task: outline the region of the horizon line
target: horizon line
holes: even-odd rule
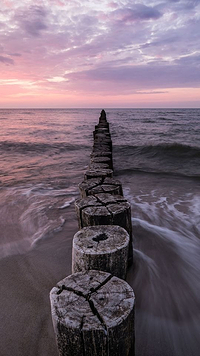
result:
[[[102,110],[102,109],[101,107],[9,107],[0,107],[0,110],[20,110],[24,109],[35,110],[72,110],[77,109],[82,110],[87,109],[91,109],[98,110],[96,109]],[[200,105],[199,107],[175,107],[171,106],[173,107],[105,107],[103,108],[104,110],[113,109],[111,110],[126,109],[148,109],[146,110],[153,109],[200,109]]]

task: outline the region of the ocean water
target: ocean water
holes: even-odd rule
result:
[[[131,203],[134,247],[134,264],[129,271],[127,279],[133,288],[136,296],[136,356],[198,356],[200,347],[199,335],[200,331],[199,317],[200,311],[200,133],[200,109],[106,109],[113,143],[114,176],[122,182],[124,194]],[[66,245],[70,257],[72,235],[78,229],[74,209],[74,200],[79,197],[78,185],[83,179],[83,175],[89,162],[93,141],[93,130],[98,121],[100,109],[26,109],[4,110],[0,109],[0,116],[0,252],[0,269],[3,263],[11,264],[17,259],[40,255],[43,265],[50,284],[64,277],[62,268],[66,263],[66,275],[70,273],[70,258],[64,258],[61,250]],[[22,346],[16,336],[10,344],[6,356],[14,349],[16,355],[32,355],[30,351],[20,351]],[[55,257],[59,265],[57,274],[51,279],[51,274],[48,270],[51,258],[53,265]],[[39,345],[34,355],[55,355]],[[25,350],[30,350],[28,335]],[[44,343],[53,340],[47,334]],[[17,324],[22,326],[27,315]],[[8,341],[5,337],[5,350]],[[12,298],[17,300],[17,295]]]

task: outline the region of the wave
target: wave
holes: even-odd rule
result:
[[[5,141],[1,142],[0,143],[0,150],[7,153],[12,152],[10,153],[16,152],[14,153],[26,154],[30,152],[42,153],[50,151],[55,151],[59,153],[67,151],[71,151],[80,150],[80,145],[67,143],[66,142],[60,143],[51,143],[53,144],[45,143],[36,143]],[[84,146],[86,147],[81,146],[81,149],[87,149],[90,147]]]
[[[167,154],[178,156],[191,157],[200,157],[200,147],[198,147],[187,145],[176,143],[172,143],[174,144],[162,144],[155,146],[150,146],[147,148],[153,151],[155,151],[153,150]]]
[[[200,168],[199,164],[200,152],[200,148],[198,147],[175,143],[170,144],[164,144],[140,146],[117,146],[115,156],[119,156],[121,157],[116,157],[116,161],[121,162],[120,167],[115,167],[118,175],[122,174],[145,173],[168,175],[188,177],[193,178],[200,178]]]
[[[126,145],[122,146],[116,146],[117,151],[118,150],[127,151],[127,154],[142,154],[152,156],[161,155],[172,156],[181,157],[179,156],[190,157],[200,157],[200,147],[193,146],[181,144],[179,143],[173,143],[171,144],[162,144],[152,145],[130,146]]]
[[[139,169],[141,168],[135,168],[119,169],[115,169],[115,176],[125,175],[138,174],[145,174],[163,176],[168,176],[177,177],[190,178],[200,180],[200,171],[199,173],[195,173],[191,172],[191,174],[182,172],[176,172],[164,170],[157,171],[159,170],[154,170],[149,167],[150,168]]]

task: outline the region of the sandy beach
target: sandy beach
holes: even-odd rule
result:
[[[77,230],[77,222],[73,220],[66,222],[63,231],[45,239],[39,242],[32,251],[20,255],[12,256],[5,258],[0,261],[0,266],[1,294],[0,292],[1,314],[0,320],[1,326],[0,331],[1,347],[0,356],[8,356],[12,355],[17,356],[57,356],[57,351],[51,319],[51,314],[49,298],[49,293],[51,289],[58,281],[71,273],[71,244],[72,238]],[[75,215],[72,208],[70,216]]]

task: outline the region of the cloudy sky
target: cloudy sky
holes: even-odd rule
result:
[[[140,2],[132,0],[25,0],[1,0],[0,7],[0,107],[183,107],[200,107],[200,0],[145,0]]]

